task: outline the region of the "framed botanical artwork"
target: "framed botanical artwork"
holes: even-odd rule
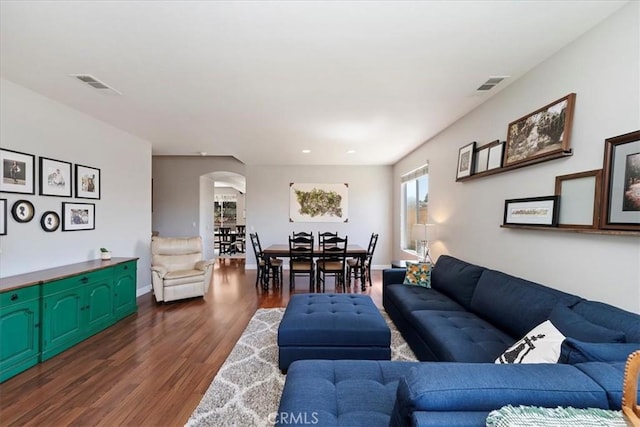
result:
[[[30,154],[4,149],[0,149],[0,175],[3,179],[0,183],[0,192],[30,194],[35,194],[35,156]]]
[[[602,180],[602,169],[588,171],[559,176],[555,177],[555,195],[559,196],[561,201],[558,220],[558,227],[565,228],[572,228],[593,229],[598,228],[599,221]]]
[[[600,223],[600,229],[610,229],[640,231],[640,131],[635,131],[630,133],[606,139],[605,146],[603,172],[603,199]]]
[[[504,167],[534,160],[540,160],[546,158],[553,158],[562,153],[570,150],[570,138],[576,94],[572,93],[549,104],[509,124],[507,134],[507,139],[504,151],[503,163]]]
[[[39,157],[39,177],[40,187],[39,194],[45,196],[72,197],[72,172],[71,163],[49,158]]]
[[[60,217],[56,212],[52,211],[46,211],[41,217],[40,224],[42,229],[47,232],[51,232],[55,231],[59,228],[60,222]]]
[[[6,235],[7,233],[7,199],[0,199],[0,235]]]
[[[475,141],[462,147],[459,150],[456,179],[458,179],[470,176],[474,170],[474,154],[476,143]]]
[[[550,196],[527,198],[505,200],[503,225],[524,225],[547,226],[556,226],[558,222],[559,200],[559,196]]]
[[[289,222],[348,222],[348,183],[335,184],[290,183],[290,207]]]
[[[68,231],[91,230],[95,229],[95,204],[91,203],[78,203],[62,202],[62,231]]]
[[[32,220],[35,213],[35,209],[33,205],[30,201],[26,200],[17,200],[13,205],[11,211],[13,219],[17,222],[22,223],[26,223]]]
[[[100,191],[101,187],[100,174],[100,169],[77,164],[75,166],[75,190],[76,198],[93,199],[100,199]]]

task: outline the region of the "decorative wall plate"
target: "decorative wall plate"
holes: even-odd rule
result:
[[[40,222],[42,229],[47,232],[51,232],[55,231],[59,228],[60,222],[60,216],[56,212],[52,211],[46,211],[42,216]]]
[[[26,200],[18,200],[13,204],[11,212],[13,217],[16,222],[22,223],[26,223],[32,220],[35,213],[35,210],[33,205],[30,201]]]

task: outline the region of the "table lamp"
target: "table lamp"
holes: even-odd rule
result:
[[[429,235],[433,233],[433,224],[414,224],[412,227],[411,236],[413,240],[416,240],[416,252],[418,256],[418,262],[427,262],[433,263],[429,255],[429,249],[428,245]]]

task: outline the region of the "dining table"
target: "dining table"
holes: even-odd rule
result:
[[[263,253],[265,257],[274,258],[281,257],[286,258],[290,256],[289,248],[289,244],[273,244],[263,249]],[[367,253],[366,249],[356,244],[348,244],[346,250],[346,256],[352,258],[358,258],[360,261],[360,265],[363,265],[366,260]],[[322,258],[324,254],[319,246],[315,246],[313,255],[317,258]],[[366,283],[362,280],[361,287],[362,291],[366,289]],[[329,253],[328,256],[335,256],[335,254]]]

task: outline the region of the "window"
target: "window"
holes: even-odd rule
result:
[[[402,176],[401,178],[402,208],[401,233],[401,246],[403,250],[416,251],[416,242],[411,237],[411,230],[413,225],[418,223],[425,224],[428,222],[428,163],[423,166]]]

